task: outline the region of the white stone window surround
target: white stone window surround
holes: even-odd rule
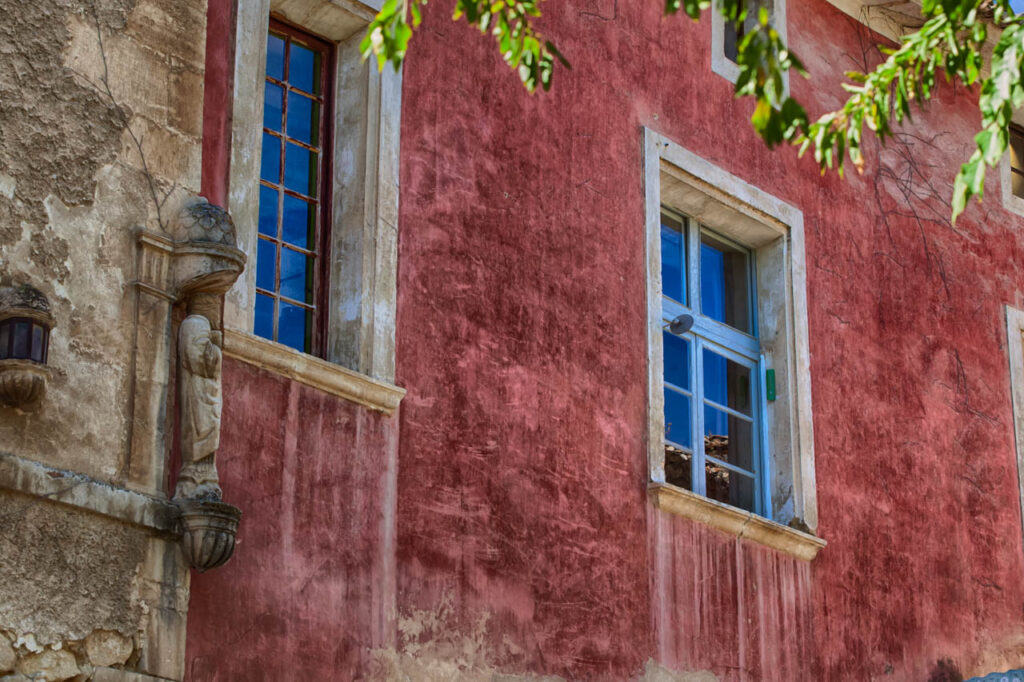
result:
[[[818,524],[809,361],[803,214],[799,209],[774,197],[692,153],[651,129],[644,129],[647,295],[649,464],[651,496],[655,505],[735,534],[737,513],[772,532],[758,533],[757,540],[805,558],[811,558],[825,542],[783,525],[798,517],[814,533]],[[768,404],[767,415],[770,450],[772,521],[762,519],[664,483],[664,420],[660,228],[662,205],[674,209],[753,249],[756,265],[759,338],[767,367],[776,371],[777,399]],[[782,544],[764,540],[771,535],[787,539]],[[788,549],[793,542],[803,547],[803,554]]]
[[[361,61],[358,46],[366,27],[384,0],[245,0],[237,8],[229,210],[235,222],[240,246],[255,265],[258,228],[258,205],[267,36],[271,14],[337,44],[337,61],[334,88],[334,127],[330,286],[325,360],[386,382],[394,380],[400,117],[402,75],[389,66],[379,74],[375,65]],[[253,330],[256,268],[250,266],[225,298],[225,327],[238,332],[249,333]]]
[[[726,21],[721,14],[719,0],[715,0],[711,11],[712,39],[711,65],[712,71],[733,83],[737,82],[739,75],[739,66],[725,55],[725,37]],[[774,0],[771,23],[779,34],[784,44],[788,45],[787,34],[786,7],[786,0]],[[789,93],[789,76],[788,71],[783,77],[785,92]]]
[[[1021,501],[1022,519],[1024,521],[1024,311],[1007,305],[1006,310],[1007,336],[1008,343],[1007,347],[1010,376],[1014,423],[1019,492]]]
[[[1019,215],[1024,215],[1024,198],[1013,194],[1012,183],[1011,156],[1012,150],[1008,149],[1000,161],[999,170],[1000,189],[1002,196],[1002,202],[1005,209]],[[1014,111],[1013,122],[1016,126],[1024,127],[1024,111]]]

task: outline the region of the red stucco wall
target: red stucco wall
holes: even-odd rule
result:
[[[397,382],[409,390],[397,419],[387,420],[238,364],[228,363],[221,467],[227,498],[245,510],[238,553],[226,568],[194,579],[189,628],[190,679],[347,679],[365,668],[365,647],[387,645],[390,637],[425,656],[471,650],[473,665],[581,679],[629,679],[652,658],[679,670],[709,669],[723,680],[924,680],[947,657],[967,676],[1024,665],[1024,568],[1003,304],[1022,305],[1023,220],[1002,211],[997,182],[990,182],[984,207],[971,207],[955,227],[948,224],[950,185],[978,119],[971,92],[948,90],[881,155],[869,141],[865,174],[821,178],[811,160],[765,149],[748,128],[749,103],[732,101],[730,84],[710,71],[710,22],[661,17],[662,2],[547,2],[542,26],[572,62],[548,94],[528,98],[502,65],[491,42],[450,21],[450,3],[430,4],[404,70]],[[646,372],[642,126],[654,128],[689,150],[804,211],[820,534],[830,543],[811,565],[653,510],[646,498]],[[861,28],[821,0],[788,0],[789,39],[811,71],[811,80],[793,79],[792,90],[815,115],[840,103],[837,77],[872,56]],[[372,614],[388,597],[389,565],[397,572],[397,631]],[[379,460],[396,449],[399,466],[392,499]],[[397,537],[392,547],[381,524],[391,522]],[[237,646],[223,646],[222,631],[238,636]],[[430,648],[436,638],[467,645]]]
[[[395,420],[228,358],[224,364],[224,420],[218,464],[225,499],[244,510],[235,553],[224,569],[193,576],[187,633],[187,679],[199,682],[238,682],[242,680],[350,680],[368,664],[370,649],[387,646],[393,636],[393,516]]]

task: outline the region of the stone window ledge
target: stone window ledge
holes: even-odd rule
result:
[[[406,392],[403,388],[374,379],[362,374],[254,335],[227,329],[224,341],[224,352],[228,356],[254,366],[289,378],[316,389],[388,415],[393,414]]]
[[[652,482],[648,486],[648,493],[655,506],[661,510],[693,520],[735,537],[752,541],[807,561],[811,561],[826,544],[825,540],[769,520],[749,512],[732,507],[667,483]]]

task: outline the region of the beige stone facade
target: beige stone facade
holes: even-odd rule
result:
[[[52,373],[45,398],[31,406],[0,410],[0,678],[57,680],[182,680],[189,574],[173,534],[173,511],[166,502],[168,375],[170,301],[139,287],[139,232],[174,241],[173,219],[185,200],[200,191],[206,0],[2,1],[0,73],[0,286],[33,285],[48,298],[56,325],[51,335],[48,364]]]

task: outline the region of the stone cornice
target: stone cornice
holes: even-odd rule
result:
[[[0,488],[74,507],[163,533],[175,533],[177,510],[170,502],[124,488],[72,471],[59,469],[5,452],[0,452]]]
[[[406,392],[403,388],[371,378],[365,375],[251,334],[226,329],[224,340],[224,352],[228,356],[246,363],[287,377],[311,387],[349,401],[390,415],[395,412]]]
[[[649,496],[657,508],[704,524],[735,537],[752,541],[807,561],[812,560],[827,543],[823,539],[774,522],[747,511],[741,510],[669,484],[655,482],[648,485]]]

